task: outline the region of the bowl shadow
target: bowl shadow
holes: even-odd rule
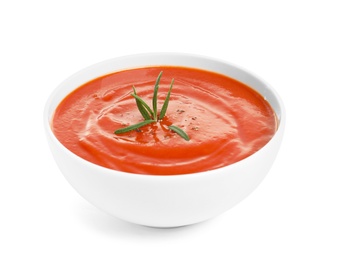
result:
[[[168,238],[173,237],[177,237],[194,233],[200,229],[204,226],[212,222],[214,220],[209,220],[196,224],[184,226],[167,228],[160,228],[140,225],[128,222],[122,220],[112,216],[98,209],[91,205],[83,203],[78,203],[74,208],[73,206],[75,216],[85,225],[95,232],[97,232],[103,235],[114,237],[116,236],[129,238],[134,237],[136,238],[139,237],[143,239],[147,238],[152,240],[166,237]]]

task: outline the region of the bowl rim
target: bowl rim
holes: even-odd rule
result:
[[[79,70],[71,75],[61,82],[59,84],[49,95],[45,104],[43,112],[43,123],[47,137],[69,156],[90,168],[97,169],[106,174],[112,174],[127,178],[135,178],[164,180],[182,178],[192,178],[203,177],[220,171],[220,169],[229,168],[234,168],[246,161],[256,157],[272,143],[277,139],[279,135],[282,135],[285,127],[286,119],[286,112],[284,104],[279,94],[272,86],[252,72],[242,67],[221,59],[211,57],[197,54],[176,52],[148,52],[146,53],[142,53],[132,54],[115,57],[98,62]],[[277,130],[272,137],[262,148],[245,158],[229,165],[210,170],[192,173],[164,175],[157,175],[133,173],[116,170],[101,166],[84,159],[67,149],[55,136],[51,128],[50,121],[53,117],[53,111],[51,112],[52,101],[55,99],[55,95],[64,88],[64,84],[79,75],[92,70],[99,66],[103,66],[108,63],[125,59],[129,59],[146,57],[150,57],[161,56],[166,57],[175,56],[183,58],[194,58],[207,61],[223,64],[234,68],[255,78],[268,88],[273,95],[277,102],[280,112],[277,116],[278,120]],[[130,69],[148,66],[146,65],[127,68],[126,69]],[[112,71],[112,73],[124,70],[126,68],[123,68]],[[155,65],[149,64],[150,67]]]

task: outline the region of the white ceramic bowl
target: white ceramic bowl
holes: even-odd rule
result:
[[[278,152],[283,135],[285,122],[285,113],[282,101],[272,87],[267,84],[257,77],[243,69],[219,60],[195,55],[170,53],[153,53],[121,57],[105,61],[84,69],[70,77],[58,86],[47,101],[44,113],[44,124],[49,145],[56,162],[65,177],[78,193],[95,206],[116,217],[130,222],[153,227],[175,227],[197,223],[211,218],[229,209],[241,201],[253,191],[263,179],[268,172]],[[231,165],[218,169],[199,173],[169,176],[159,176],[132,174],[108,169],[89,162],[79,157],[68,150],[57,140],[52,131],[50,125],[54,110],[64,97],[80,85],[100,76],[113,72],[138,67],[151,66],[154,65],[174,65],[199,68],[220,73],[241,81],[256,90],[264,96],[274,109],[279,121],[279,127],[272,139],[261,149],[247,158]]]

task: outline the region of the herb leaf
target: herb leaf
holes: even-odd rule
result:
[[[153,119],[157,121],[157,100],[159,85],[160,80],[162,75],[162,71],[161,71],[158,76],[155,84],[154,90],[152,103],[153,107]]]
[[[131,95],[142,104],[143,108],[147,110],[150,113],[148,114],[152,115],[154,119],[154,116],[153,111],[151,109],[143,99],[137,95],[133,93]],[[142,113],[144,112],[139,111]]]
[[[190,139],[186,132],[180,128],[174,125],[171,125],[167,127],[169,128],[169,129],[175,132],[180,136],[187,141],[191,140]]]
[[[172,79],[172,80],[169,91],[168,92],[164,103],[161,110],[160,114],[159,119],[162,120],[166,113],[168,106],[169,101],[172,88],[173,87],[174,79]]]
[[[145,120],[150,120],[151,118],[150,114],[147,111],[141,101],[135,98],[137,106],[141,114]],[[133,89],[134,95],[137,95],[135,87],[133,85]]]
[[[144,121],[143,121],[139,123],[133,125],[127,126],[129,127],[121,128],[119,129],[114,132],[116,134],[120,134],[125,133],[130,131],[135,130],[143,126],[156,122],[155,120],[146,120]]]

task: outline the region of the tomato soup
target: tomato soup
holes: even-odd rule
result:
[[[277,128],[277,118],[272,108],[264,98],[254,90],[240,82],[220,74],[194,68],[163,66],[156,66],[120,71],[97,78],[81,86],[68,95],[59,105],[55,111],[51,124],[53,132],[59,141],[72,152],[86,160],[104,167],[129,173],[159,175],[173,175],[195,173],[223,167],[241,160],[261,149],[273,136]],[[115,134],[115,130],[144,121],[138,109],[135,98],[131,96],[134,86],[138,95],[151,105],[155,81],[161,70],[163,72],[158,91],[159,108],[163,104],[173,78],[174,83],[165,117],[159,121],[119,135]],[[188,134],[191,140],[187,141],[167,127],[173,124],[178,126]]]

